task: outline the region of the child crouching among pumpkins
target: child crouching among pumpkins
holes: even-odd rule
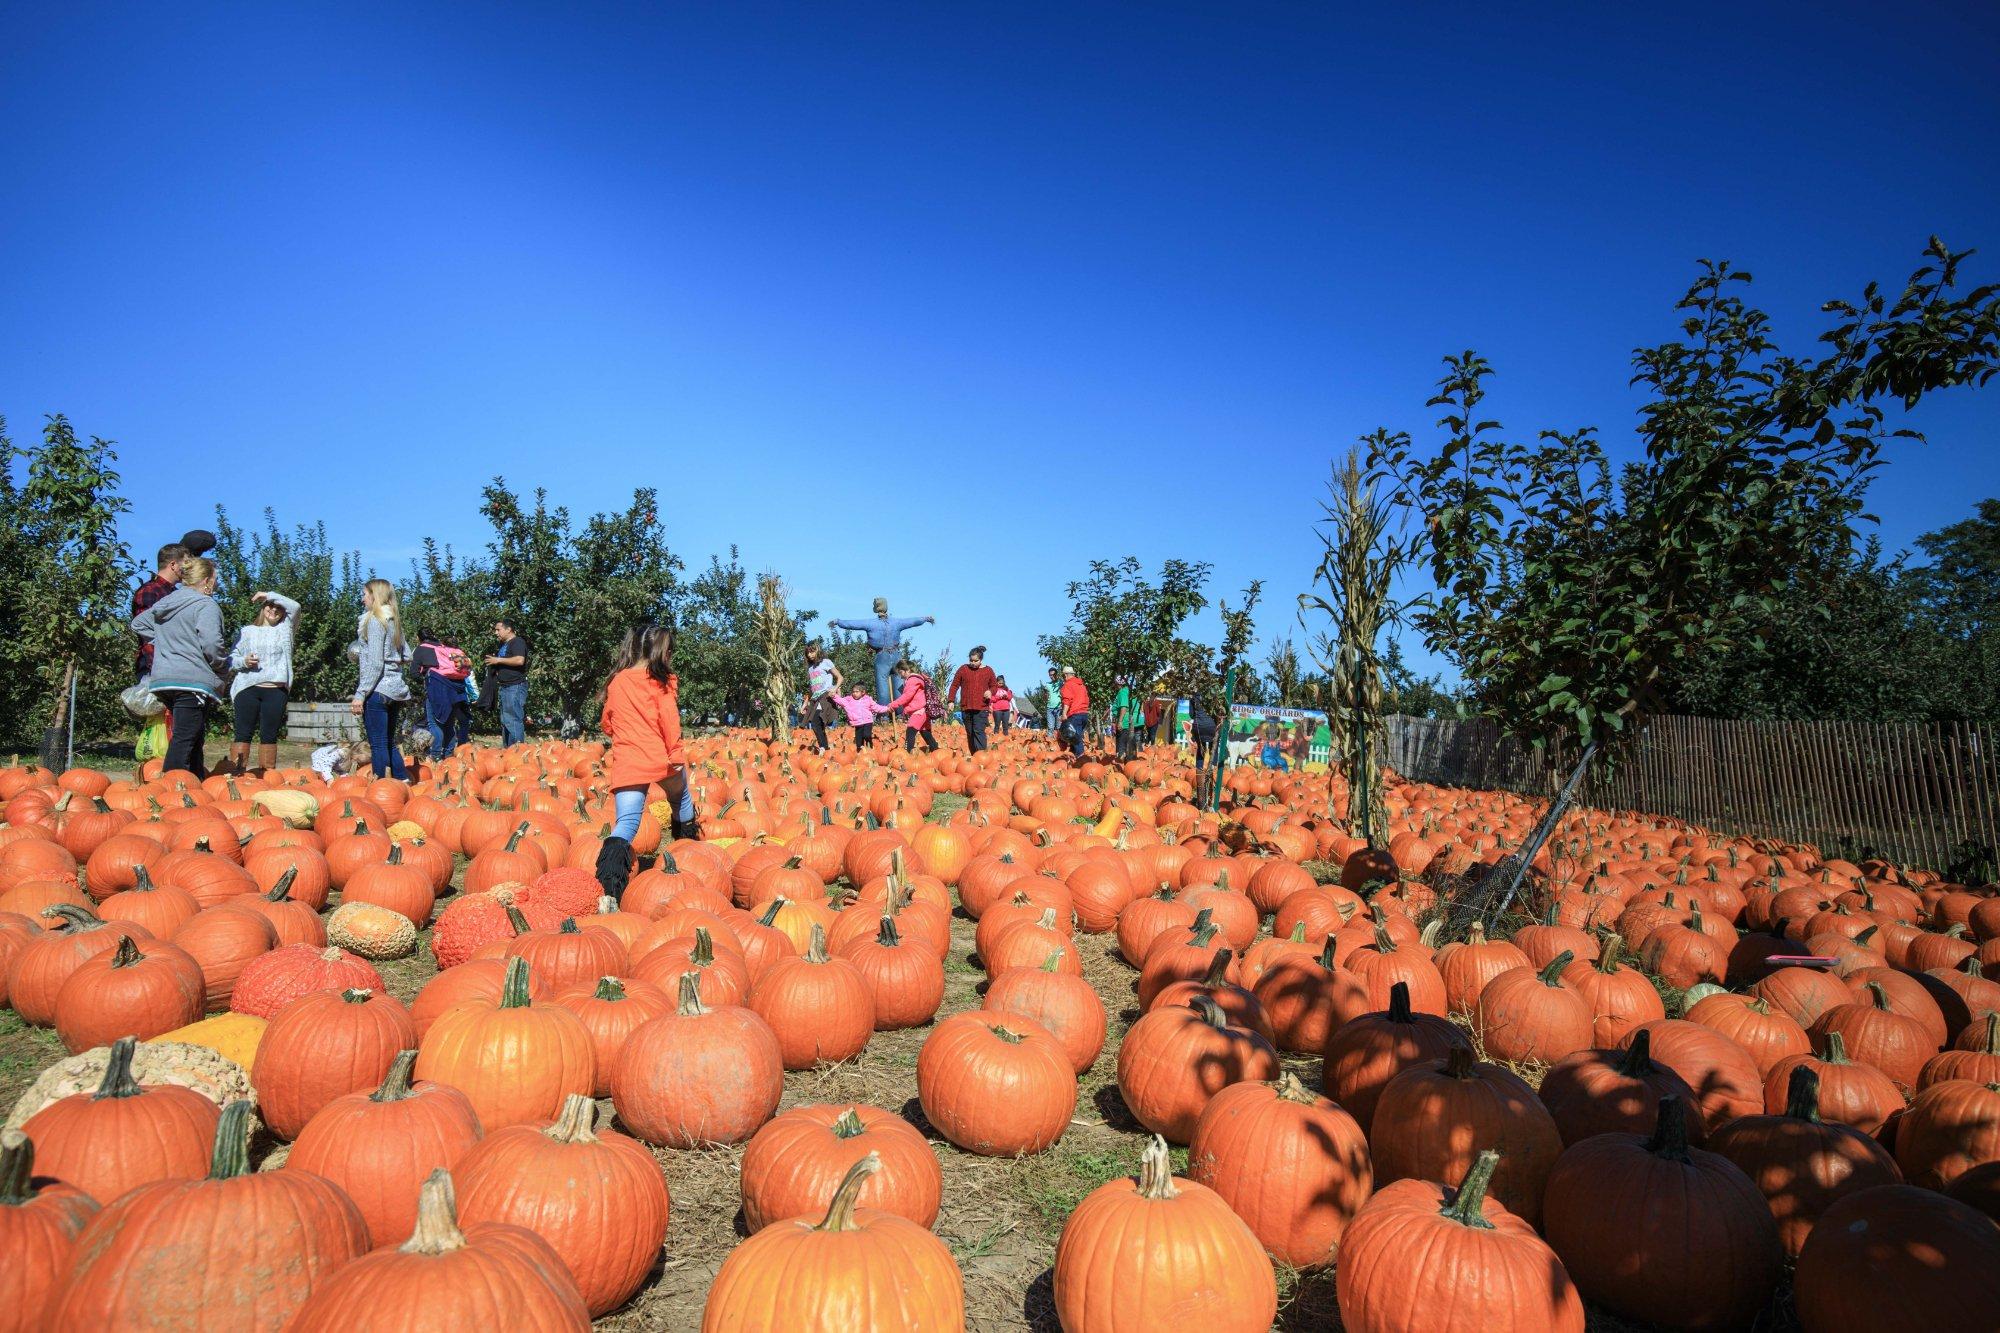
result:
[[[601,726],[611,743],[606,775],[613,794],[616,824],[600,850],[595,875],[607,896],[620,900],[632,867],[631,841],[639,831],[649,786],[658,782],[673,805],[672,838],[701,838],[686,771],[678,704],[678,682],[672,668],[674,632],[670,626],[648,625],[630,630],[619,648],[615,673],[606,687]]]

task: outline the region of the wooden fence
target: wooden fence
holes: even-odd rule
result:
[[[1817,844],[1830,855],[1879,855],[1901,862],[1990,879],[2000,850],[2000,759],[1995,728],[1967,723],[1757,722],[1666,715],[1655,720],[1610,763],[1597,764],[1582,789],[1582,801],[1597,808],[1654,813],[1721,831]],[[1386,763],[1404,777],[1440,785],[1503,789],[1545,797],[1567,773],[1560,764],[1502,737],[1491,721],[1395,717],[1387,719]]]

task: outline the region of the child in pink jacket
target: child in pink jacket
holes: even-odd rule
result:
[[[853,728],[857,748],[872,747],[874,717],[890,711],[890,707],[875,701],[861,682],[855,682],[848,696],[835,696],[836,701],[845,713]]]
[[[931,731],[936,706],[934,690],[928,678],[916,663],[906,660],[896,669],[902,677],[902,690],[889,707],[903,712],[906,724],[904,739],[906,752],[913,751],[916,738],[921,735],[928,752],[937,750],[938,745]]]

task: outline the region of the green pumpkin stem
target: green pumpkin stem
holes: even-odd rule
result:
[[[111,969],[123,969],[131,967],[143,960],[144,956],[131,936],[122,936],[108,963]]]
[[[280,876],[271,889],[265,896],[265,900],[276,903],[288,901],[291,888],[296,879],[298,871],[297,866],[293,865],[287,868]]]
[[[1869,992],[1871,1002],[1876,1009],[1887,1012],[1891,1010],[1891,1005],[1885,989],[1881,983],[1874,981],[1870,981],[1865,984],[1865,989]]]
[[[1806,1063],[1793,1066],[1788,1078],[1786,1116],[1820,1124],[1821,1118],[1819,1109],[1820,1081],[1817,1072]]]
[[[823,1220],[815,1229],[830,1232],[848,1232],[856,1229],[854,1214],[858,1196],[867,1179],[881,1169],[881,1160],[878,1153],[870,1152],[848,1170],[836,1190]]]
[[[613,1002],[626,1000],[626,991],[620,980],[614,976],[601,976],[593,993],[593,998],[603,1001]]]
[[[775,927],[775,919],[778,913],[788,900],[780,897],[773,900],[766,910],[758,919],[761,925]]]
[[[1838,1030],[1827,1032],[1824,1039],[1825,1051],[1823,1063],[1842,1065],[1850,1063],[1846,1050],[1843,1036]]]
[[[136,891],[146,892],[157,891],[157,886],[151,876],[149,869],[144,863],[133,865],[134,887]]]
[[[410,1238],[398,1248],[402,1253],[437,1256],[464,1248],[467,1242],[457,1224],[454,1185],[450,1175],[443,1167],[433,1171],[421,1187],[415,1228]]]
[[[884,947],[898,947],[901,942],[893,914],[885,914],[881,916],[875,942]]]
[[[248,1099],[230,1101],[223,1109],[217,1125],[210,1170],[206,1179],[217,1181],[232,1179],[250,1173],[249,1146],[253,1106]]]
[[[9,1129],[0,1134],[0,1206],[19,1206],[34,1200],[33,1176],[34,1144],[20,1129]]]
[[[529,965],[524,958],[516,956],[508,960],[504,970],[502,990],[498,1006],[502,1009],[529,1007],[531,1002]]]
[[[1621,970],[1619,960],[1623,952],[1624,947],[1622,938],[1614,933],[1606,932],[1603,938],[1599,956],[1595,964],[1597,970],[1605,975],[1614,974]]]
[[[392,1103],[412,1097],[412,1072],[418,1053],[415,1049],[406,1049],[397,1054],[378,1088],[370,1095],[370,1100],[377,1103]]]
[[[1552,988],[1562,986],[1561,975],[1574,960],[1574,952],[1566,949],[1556,955],[1539,973],[1539,978],[1542,984]]]
[[[1615,1062],[1615,1067],[1620,1073],[1629,1078],[1641,1079],[1658,1072],[1659,1068],[1650,1056],[1651,1032],[1642,1027],[1633,1031],[1631,1043]]]
[[[1497,1150],[1488,1149],[1481,1152],[1467,1172],[1447,1203],[1440,1211],[1440,1215],[1465,1226],[1483,1229],[1493,1229],[1493,1224],[1484,1216],[1483,1205],[1501,1156]]]
[[[504,910],[514,935],[518,936],[528,934],[531,928],[521,911],[510,903],[504,906]]]
[[[1065,954],[1065,949],[1059,947],[1051,952],[1039,969],[1047,973],[1053,973],[1058,970],[1061,960]]]
[[[103,1075],[92,1099],[121,1098],[141,1096],[143,1090],[133,1075],[132,1066],[137,1044],[136,1037],[126,1036],[118,1039],[112,1044]]]
[[[1690,1160],[1686,1102],[1677,1095],[1670,1095],[1659,1100],[1656,1128],[1645,1146],[1647,1151],[1656,1156],[1683,1162]]]
[[[860,1117],[856,1108],[850,1107],[833,1122],[831,1129],[836,1138],[844,1140],[860,1136],[866,1131],[866,1126]]]
[[[1212,990],[1221,989],[1229,985],[1227,973],[1233,957],[1232,951],[1225,947],[1217,952],[1212,958],[1201,983],[1204,988]]]

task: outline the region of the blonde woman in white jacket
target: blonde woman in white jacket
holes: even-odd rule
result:
[[[229,661],[236,672],[230,689],[235,720],[230,765],[238,773],[246,771],[253,732],[260,743],[260,772],[277,767],[277,738],[285,720],[293,669],[293,656],[299,603],[276,592],[257,592],[252,599],[259,606],[251,622],[242,627]]]

